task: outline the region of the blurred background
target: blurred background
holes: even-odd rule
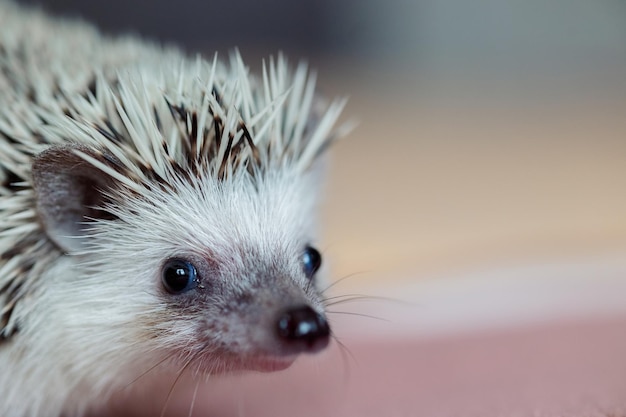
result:
[[[223,56],[236,45],[252,68],[264,57],[284,50],[293,61],[303,58],[319,71],[320,88],[326,95],[350,96],[345,119],[359,121],[358,127],[334,148],[323,213],[325,258],[333,281],[348,277],[334,287],[339,294],[360,293],[381,295],[412,302],[410,307],[389,303],[345,306],[342,310],[383,317],[385,322],[360,318],[337,324],[337,333],[346,336],[359,365],[352,373],[357,387],[346,392],[345,414],[319,412],[320,403],[339,408],[334,384],[308,399],[313,415],[391,415],[380,411],[384,404],[393,404],[399,417],[411,415],[422,407],[423,415],[470,415],[466,397],[476,398],[509,389],[510,398],[559,398],[578,411],[581,405],[569,397],[593,399],[594,411],[615,409],[615,398],[626,410],[626,362],[622,358],[626,343],[626,95],[626,2],[619,0],[339,0],[123,1],[39,0],[50,11],[84,17],[111,33],[130,31],[212,56],[216,50]],[[239,398],[236,403],[257,415],[308,415],[301,409],[254,408],[256,397],[278,386],[290,393],[298,380],[297,368],[289,379],[275,379],[275,387],[247,381],[248,403]],[[462,404],[463,414],[441,413],[442,399]],[[323,361],[315,373],[319,388],[326,386],[328,366]],[[378,395],[366,394],[369,381],[381,381]],[[517,328],[521,333],[494,336],[494,328],[506,331]],[[596,415],[589,411],[566,413],[561,408],[558,415]],[[374,368],[382,356],[388,359],[385,366]],[[227,406],[217,415],[251,415],[226,412]],[[483,409],[475,415],[492,415]]]

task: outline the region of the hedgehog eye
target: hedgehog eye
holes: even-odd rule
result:
[[[321,255],[318,250],[310,246],[307,246],[304,251],[302,256],[302,260],[304,272],[307,278],[311,279],[320,267],[322,262]]]
[[[171,259],[166,262],[162,271],[162,283],[167,291],[172,294],[179,294],[190,290],[196,287],[198,283],[197,271],[194,265],[186,260],[176,259]]]

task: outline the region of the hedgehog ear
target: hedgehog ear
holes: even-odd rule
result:
[[[113,186],[113,179],[80,157],[73,151],[78,150],[106,164],[102,155],[88,148],[81,146],[64,146],[52,147],[35,157],[32,167],[32,172],[36,198],[36,205],[39,218],[49,238],[63,250],[71,253],[79,250],[85,246],[85,223],[94,219],[112,218],[111,214],[102,209],[97,209],[106,202],[106,198],[101,191],[108,189]]]

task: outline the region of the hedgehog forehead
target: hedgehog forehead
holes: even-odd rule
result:
[[[217,257],[221,255],[230,258],[249,249],[262,253],[299,250],[312,236],[313,192],[307,192],[310,180],[305,176],[284,175],[255,178],[242,174],[221,182],[208,176],[196,182],[181,181],[169,188],[154,188],[148,191],[138,200],[129,199],[122,204],[121,222],[124,226],[132,228],[129,235],[135,248],[146,246],[152,249],[154,244],[163,251],[161,257],[181,255],[186,253],[209,254]]]

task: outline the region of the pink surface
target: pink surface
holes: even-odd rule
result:
[[[351,358],[343,357],[336,345],[326,353],[313,357],[303,357],[289,370],[273,374],[256,374],[214,378],[199,388],[192,415],[228,417],[329,416],[387,416],[391,417],[420,416],[436,417],[469,416],[489,417],[494,416],[601,416],[626,417],[626,316],[613,318],[536,325],[503,331],[495,330],[463,335],[433,337],[424,339],[397,337],[384,340],[363,338],[344,341],[351,353]],[[187,379],[177,384],[167,410],[166,416],[189,416],[195,384]],[[135,412],[128,415],[159,415],[170,383],[163,381],[162,388],[134,404]]]

